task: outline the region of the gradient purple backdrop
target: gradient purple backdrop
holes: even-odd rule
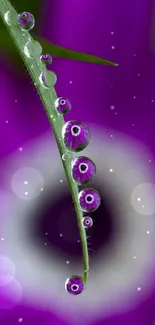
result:
[[[121,1],[111,0],[107,1],[101,0],[87,0],[83,1],[75,0],[50,0],[45,5],[45,14],[37,23],[40,34],[55,43],[71,49],[96,55],[119,63],[119,67],[110,67],[83,63],[66,60],[54,59],[52,68],[56,72],[58,79],[56,89],[58,96],[66,96],[71,100],[73,108],[70,114],[70,119],[80,119],[89,123],[94,123],[114,130],[123,132],[145,143],[151,150],[154,156],[155,132],[154,122],[155,118],[155,59],[154,28],[153,21],[155,13],[155,3],[151,0],[135,0]],[[50,129],[49,123],[35,91],[27,78],[23,78],[22,73],[17,75],[9,62],[2,56],[0,68],[1,84],[1,119],[0,136],[1,140],[0,153],[1,160],[6,156],[24,146],[26,142],[37,137]],[[23,325],[37,324],[42,325],[65,325],[69,324],[53,314],[47,313],[25,307],[21,305],[12,310],[2,313],[2,324],[18,324],[18,319],[23,318]],[[131,312],[93,323],[92,325],[111,325],[115,324],[152,325],[155,317],[155,291],[150,298]],[[23,67],[23,75],[25,71]]]

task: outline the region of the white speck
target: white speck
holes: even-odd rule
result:
[[[136,99],[136,96],[133,96],[134,99]]]
[[[113,105],[111,105],[110,108],[111,110],[115,110],[115,106]]]
[[[4,238],[1,238],[2,241],[4,241]]]
[[[19,149],[20,152],[24,150],[23,149],[21,146]]]
[[[34,83],[34,86],[36,86],[36,83]]]
[[[115,48],[115,46],[111,46],[111,49],[114,50]]]
[[[28,192],[25,192],[26,197],[28,194]]]
[[[80,242],[80,240],[77,240],[77,242]]]
[[[113,137],[113,135],[109,135],[111,136],[112,139]]]
[[[141,201],[141,199],[139,198],[137,198],[137,201]]]
[[[26,181],[24,181],[25,186],[27,184],[29,183]]]
[[[23,320],[23,318],[19,318],[18,321],[20,324]]]
[[[115,112],[115,115],[117,115],[117,112]]]
[[[136,57],[136,54],[134,54],[134,57]]]
[[[61,237],[64,235],[60,234],[60,238]]]
[[[8,121],[8,120],[5,121],[7,125]]]
[[[45,246],[47,246],[47,243],[45,243]]]
[[[48,233],[45,233],[45,235],[48,235]]]
[[[41,191],[43,191],[43,188],[41,188]]]
[[[138,78],[140,75],[140,73],[138,73]]]
[[[69,261],[66,261],[66,264],[69,264]]]
[[[114,32],[111,32],[111,35],[114,35]]]
[[[136,259],[136,256],[134,256],[134,259]]]
[[[132,124],[133,127],[136,125]]]
[[[150,231],[147,231],[147,234],[150,234]]]
[[[149,163],[151,163],[151,160],[149,160]]]
[[[152,98],[151,102],[154,103],[154,100]]]
[[[53,118],[53,115],[50,115],[50,118]]]
[[[113,169],[109,169],[110,172],[113,172]]]
[[[56,120],[54,117],[53,121],[55,122]]]
[[[137,291],[141,291],[141,287],[139,287],[138,286]]]
[[[61,184],[63,181],[64,180],[60,180]]]
[[[72,81],[68,82],[71,84],[72,84]]]

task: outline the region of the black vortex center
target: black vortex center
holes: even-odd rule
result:
[[[72,198],[67,186],[61,184],[63,188],[52,200],[53,186],[47,192],[44,192],[42,197],[30,213],[30,217],[26,219],[26,226],[28,239],[34,247],[44,251],[44,254],[48,254],[48,259],[53,258],[53,253],[57,259],[58,258],[63,259],[64,263],[68,260],[73,260],[71,261],[82,259],[82,253],[80,237],[76,215]],[[92,182],[92,187],[96,189],[100,193],[101,203],[98,209],[91,214],[93,221],[93,226],[86,231],[89,238],[88,240],[89,254],[92,255],[103,249],[112,245],[113,236],[116,231],[116,221],[113,212],[113,208],[111,200],[111,195],[107,198],[106,189],[106,184],[101,186],[102,190],[105,188],[105,193],[101,192],[100,189],[100,185]],[[92,197],[88,195],[87,200],[91,202]],[[79,190],[86,188],[83,185]],[[85,213],[84,217],[89,215]]]

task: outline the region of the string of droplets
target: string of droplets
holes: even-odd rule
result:
[[[86,124],[77,120],[66,122],[62,130],[62,138],[64,142],[66,149],[68,151],[67,158],[70,152],[80,152],[88,146],[90,139],[90,133],[89,129]],[[73,181],[80,185],[84,185],[90,183],[96,172],[96,167],[94,163],[90,158],[84,156],[80,156],[73,160],[71,164],[71,172]],[[86,213],[90,213],[94,211],[99,207],[100,203],[100,198],[99,194],[95,189],[91,188],[87,188],[79,191],[78,198],[79,202],[82,212]],[[40,60],[46,67],[52,63],[52,58],[50,54],[42,54],[42,50],[41,45],[37,42],[30,38],[28,42],[25,45],[24,50],[24,54],[29,58],[34,58],[34,53],[35,51],[37,56],[40,55]],[[80,276],[76,275],[72,275],[66,280],[65,284],[65,288],[70,294],[77,295],[81,293],[85,289],[85,284],[84,279]],[[18,20],[17,22],[23,32],[30,31],[34,27],[35,23],[34,17],[31,13],[27,12],[23,12],[18,15]],[[49,88],[55,85],[57,79],[55,74],[49,70],[45,69],[41,74],[39,78],[40,84],[45,88]],[[55,108],[59,114],[64,115],[68,113],[71,109],[71,103],[69,99],[62,97],[58,97],[55,102]],[[89,216],[83,216],[81,221],[84,228],[89,229],[93,224],[93,219]],[[12,19],[8,11],[5,16],[5,19],[9,25],[9,20]],[[66,158],[63,154],[62,159],[65,160]]]

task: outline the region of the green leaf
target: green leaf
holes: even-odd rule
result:
[[[71,50],[65,48],[54,44],[38,36],[34,36],[41,44],[43,48],[43,52],[50,53],[53,57],[58,58],[66,59],[91,63],[100,64],[104,65],[117,66],[118,64],[92,55],[79,52]],[[6,29],[4,29],[4,24],[2,24],[2,20],[0,20],[0,40],[1,38],[0,47],[0,51],[1,49],[6,52],[7,52],[14,62],[18,63],[20,59],[20,57],[17,52],[16,48],[10,38],[10,36]],[[11,3],[18,13],[19,13],[26,10],[27,11],[31,12],[34,16],[36,20],[41,10],[42,5],[40,1],[38,0],[12,0]]]
[[[53,57],[73,60],[91,63],[100,64],[105,65],[115,66],[119,65],[115,63],[95,56],[75,51],[69,50],[65,48],[56,45],[44,39],[37,36],[34,37],[39,41],[43,48],[43,52],[46,53],[50,53]],[[10,58],[16,62],[20,61],[20,57],[17,52],[14,44],[11,40],[9,33],[5,30],[1,29],[3,30],[0,30],[0,40],[1,38],[0,46],[0,50],[4,51],[8,54]]]
[[[88,54],[82,53],[77,51],[73,51],[59,46],[52,43],[42,38],[35,36],[35,37],[41,44],[44,50],[44,53],[49,53],[54,57],[67,59],[84,62],[91,63],[106,65],[116,66],[119,65],[115,63],[101,58],[99,57]]]

